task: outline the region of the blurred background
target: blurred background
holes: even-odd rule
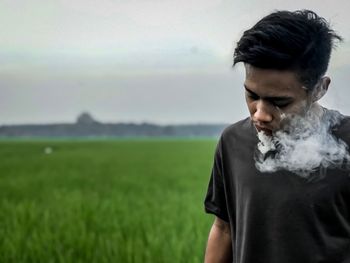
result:
[[[232,70],[232,51],[241,34],[263,16],[278,8],[291,10],[309,8],[330,21],[333,27],[345,40],[334,53],[329,70],[333,81],[329,94],[323,102],[330,107],[338,108],[345,113],[350,114],[346,99],[348,95],[350,43],[350,25],[348,15],[350,4],[345,0],[329,1],[290,1],[174,0],[99,0],[49,1],[32,0],[24,1],[2,0],[0,4],[0,124],[58,123],[73,122],[81,112],[88,111],[97,119],[103,122],[149,122],[161,124],[216,123],[231,123],[247,116],[242,94],[243,71],[240,66]]]
[[[311,9],[328,20],[332,26],[345,40],[333,53],[328,74],[332,79],[330,90],[322,101],[323,105],[350,115],[348,84],[350,80],[350,24],[349,18],[350,2],[344,0],[302,1],[251,0],[245,1],[225,0],[47,0],[0,0],[0,250],[0,262],[202,262],[208,233],[213,217],[204,214],[203,203],[210,174],[217,137],[225,126],[247,116],[242,83],[244,78],[242,64],[232,69],[232,56],[235,45],[244,31],[264,16],[278,9]]]

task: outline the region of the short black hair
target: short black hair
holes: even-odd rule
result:
[[[326,73],[328,66],[332,49],[335,47],[335,40],[342,41],[342,38],[331,29],[329,23],[323,18],[319,16],[314,12],[309,10],[298,10],[293,12],[289,11],[277,11],[266,16],[259,21],[250,29],[245,31],[238,42],[234,52],[234,65],[239,62],[243,62],[259,68],[283,70],[292,70],[296,72],[300,82],[308,89],[312,89],[317,83],[320,78]]]

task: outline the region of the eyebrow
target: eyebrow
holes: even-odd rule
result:
[[[293,99],[293,97],[287,96],[267,96],[269,97],[264,97],[264,99],[276,101],[288,101]],[[254,96],[259,97],[261,97],[249,89],[245,84],[244,86],[246,91]]]

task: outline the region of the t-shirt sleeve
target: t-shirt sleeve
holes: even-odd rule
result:
[[[222,160],[222,137],[221,137],[216,147],[214,158],[214,163],[212,169],[208,187],[204,203],[205,212],[215,215],[224,221],[229,222],[229,219],[227,211],[227,205],[225,192],[224,181],[223,163]]]

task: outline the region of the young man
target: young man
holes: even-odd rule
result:
[[[246,76],[244,86],[250,117],[232,125],[225,129],[221,136],[216,149],[213,168],[204,204],[206,212],[215,214],[215,220],[210,231],[205,256],[205,263],[225,262],[244,263],[343,263],[350,262],[350,176],[348,146],[350,142],[350,119],[335,111],[327,110],[319,105],[318,101],[326,92],[330,83],[330,78],[325,76],[334,42],[341,39],[329,26],[327,22],[312,11],[303,10],[293,12],[279,11],[266,16],[250,29],[245,32],[237,44],[234,55],[234,63],[243,62],[246,70]]]

